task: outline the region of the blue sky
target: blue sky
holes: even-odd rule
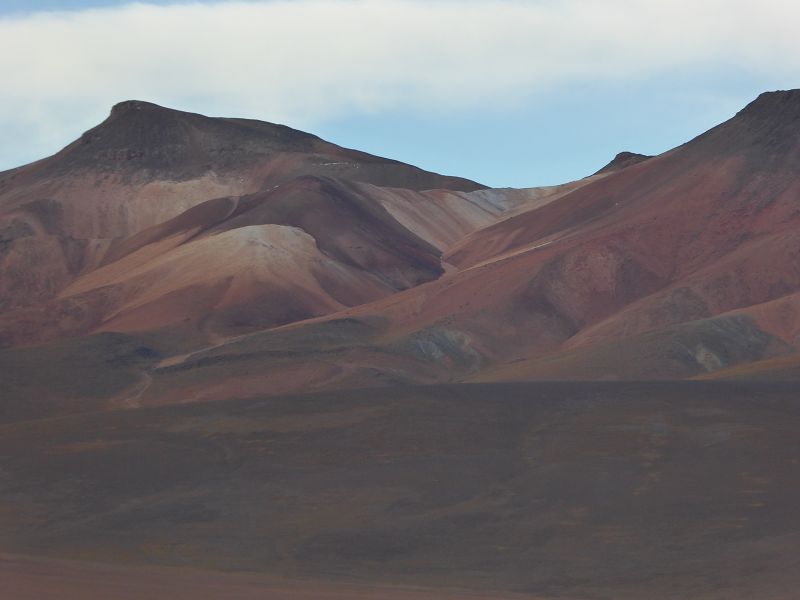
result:
[[[800,22],[800,9],[792,1],[764,0],[757,5],[737,0],[707,0],[700,5],[682,0],[528,0],[312,0],[197,2],[30,1],[1,0],[0,9],[0,125],[0,170],[49,155],[104,118],[114,102],[134,97],[211,115],[250,117],[286,123],[342,144],[496,186],[536,186],[578,179],[598,169],[621,150],[660,154],[726,119],[764,90],[798,87],[800,80],[800,44],[791,23]]]

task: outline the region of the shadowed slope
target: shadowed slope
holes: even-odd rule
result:
[[[497,381],[562,380],[654,380],[685,379],[708,373],[725,373],[728,367],[735,370],[768,357],[792,351],[793,347],[758,327],[751,317],[740,315],[724,315],[716,317],[689,322],[629,337],[566,350],[548,355],[500,365],[480,372],[470,380],[486,382]]]
[[[699,375],[694,379],[703,380],[732,380],[755,381],[800,381],[800,353],[795,353],[774,357],[768,359],[735,366],[705,374]]]

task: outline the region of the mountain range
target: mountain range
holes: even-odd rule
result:
[[[797,499],[791,427],[800,415],[793,401],[800,362],[800,90],[764,93],[725,123],[658,157],[623,152],[594,174],[559,186],[498,189],[345,148],[284,126],[244,119],[212,118],[135,100],[117,104],[106,120],[51,157],[0,174],[0,429],[0,530],[7,534],[0,550],[19,555],[254,571],[296,578],[500,591],[539,598],[731,597],[750,584],[764,598],[779,598],[797,582],[787,574],[800,523],[789,508]],[[263,523],[262,534],[247,534],[251,522]]]

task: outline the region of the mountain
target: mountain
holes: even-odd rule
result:
[[[288,290],[289,296],[309,295],[294,310],[258,321],[270,325],[360,303],[440,275],[439,251],[402,225],[391,212],[410,213],[415,203],[428,202],[414,195],[418,189],[439,188],[453,193],[454,215],[419,214],[433,227],[444,218],[443,230],[435,232],[447,239],[487,222],[501,209],[490,203],[460,199],[459,192],[482,189],[477,183],[430,173],[408,165],[335,146],[316,137],[282,126],[240,119],[214,119],[134,100],[116,105],[107,120],[52,157],[0,175],[0,266],[5,274],[0,284],[1,336],[8,344],[41,340],[54,336],[82,334],[124,309],[151,303],[163,293],[174,303],[199,286],[215,290],[200,292],[201,313],[217,303],[239,307],[242,302],[270,302]],[[243,260],[226,260],[226,268],[207,278],[201,269],[192,276],[184,261],[194,261],[195,271],[209,252],[220,258],[224,252],[237,253],[244,247]],[[113,270],[129,272],[134,264],[165,284],[148,292],[140,278],[130,283],[138,289],[132,298]],[[249,271],[249,264],[268,252],[274,237],[287,253],[281,263],[263,273]],[[175,281],[155,264],[139,264],[189,241],[198,243],[160,260],[186,276]],[[321,250],[314,247],[313,239],[289,228],[305,223],[303,213],[313,211],[312,235],[326,229]],[[389,210],[368,199],[374,184],[407,188],[403,194],[382,193]],[[232,229],[225,238],[203,241],[203,233],[212,227]],[[359,222],[365,231],[348,239],[338,233]],[[271,279],[288,270],[302,272],[273,287]],[[307,189],[306,206],[288,206]],[[240,225],[248,220],[258,229],[244,230]],[[233,298],[223,299],[230,285],[234,285]],[[221,224],[230,217],[232,226]]]
[[[798,226],[796,208],[800,91],[765,93],[726,123],[657,158],[623,153],[592,177],[549,188],[488,190],[463,180],[427,174],[426,181],[443,187],[429,191],[378,185],[422,173],[416,168],[342,149],[307,134],[260,122],[209,118],[133,101],[116,106],[108,120],[54,157],[22,168],[21,181],[3,192],[5,231],[3,294],[0,335],[7,347],[44,341],[107,332],[124,333],[162,358],[141,372],[149,387],[135,392],[137,402],[156,403],[387,384],[546,379],[681,379],[795,352],[800,323],[795,316],[800,279],[794,258]],[[93,216],[80,222],[99,223],[110,205],[71,195],[81,178],[114,175],[117,189],[136,189],[137,200],[111,195],[129,212],[144,211],[144,189],[154,181],[167,186],[209,175],[197,164],[212,160],[214,172],[243,173],[270,172],[257,192],[211,198],[187,194],[188,210],[129,234],[88,240],[73,237],[64,207],[85,207]],[[320,154],[358,156],[371,166],[328,174]],[[91,160],[88,147],[153,149],[124,160]],[[45,202],[30,194],[23,210],[9,201],[56,182],[68,190]],[[217,151],[235,144],[237,159]]]
[[[253,193],[304,175],[328,176],[414,190],[438,188],[470,191],[482,188],[478,183],[439,175],[397,162],[337,146],[315,136],[280,125],[242,119],[212,118],[165,108],[147,102],[129,101],[114,105],[108,118],[52,157],[0,174],[0,206],[5,211],[12,209],[30,210],[50,233],[64,233],[80,239],[123,237],[167,220],[204,201],[223,196]],[[27,206],[37,200],[50,206]]]
[[[439,245],[443,273],[401,291],[276,329],[223,331],[210,344],[166,359],[150,373],[153,383],[136,402],[157,403],[388,384],[547,379],[686,379],[794,352],[800,323],[795,315],[799,278],[794,250],[799,230],[795,202],[797,191],[798,92],[764,94],[725,124],[668,153],[555,188],[520,191],[505,190],[469,192],[469,198],[505,197],[505,211]],[[426,219],[403,221],[408,228],[435,243],[420,227]]]
[[[652,158],[651,156],[624,151],[617,154],[614,159],[596,173],[599,174],[617,171]]]
[[[664,154],[653,157],[623,152],[592,176],[551,187],[499,190],[336,146],[309,134],[254,120],[209,118],[132,100],[115,106],[106,121],[51,158],[0,174],[0,449],[0,551],[27,556],[247,571],[302,581],[375,584],[377,597],[400,584],[428,599],[450,586],[499,597],[723,598],[750,589],[752,597],[791,598],[798,583],[790,550],[797,538],[793,387],[800,372],[800,90],[764,93],[727,122]],[[106,572],[84,564],[87,579]]]

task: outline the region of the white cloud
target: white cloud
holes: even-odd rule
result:
[[[501,109],[580,80],[629,80],[662,72],[731,68],[783,74],[800,73],[800,38],[793,27],[800,22],[800,5],[794,1],[688,0],[289,0],[265,2],[194,3],[166,6],[134,4],[108,9],[32,14],[0,19],[0,134],[14,137],[3,141],[0,163],[52,149],[104,117],[111,103],[133,97],[191,110],[254,117],[308,127],[324,119],[382,111],[444,111]]]

